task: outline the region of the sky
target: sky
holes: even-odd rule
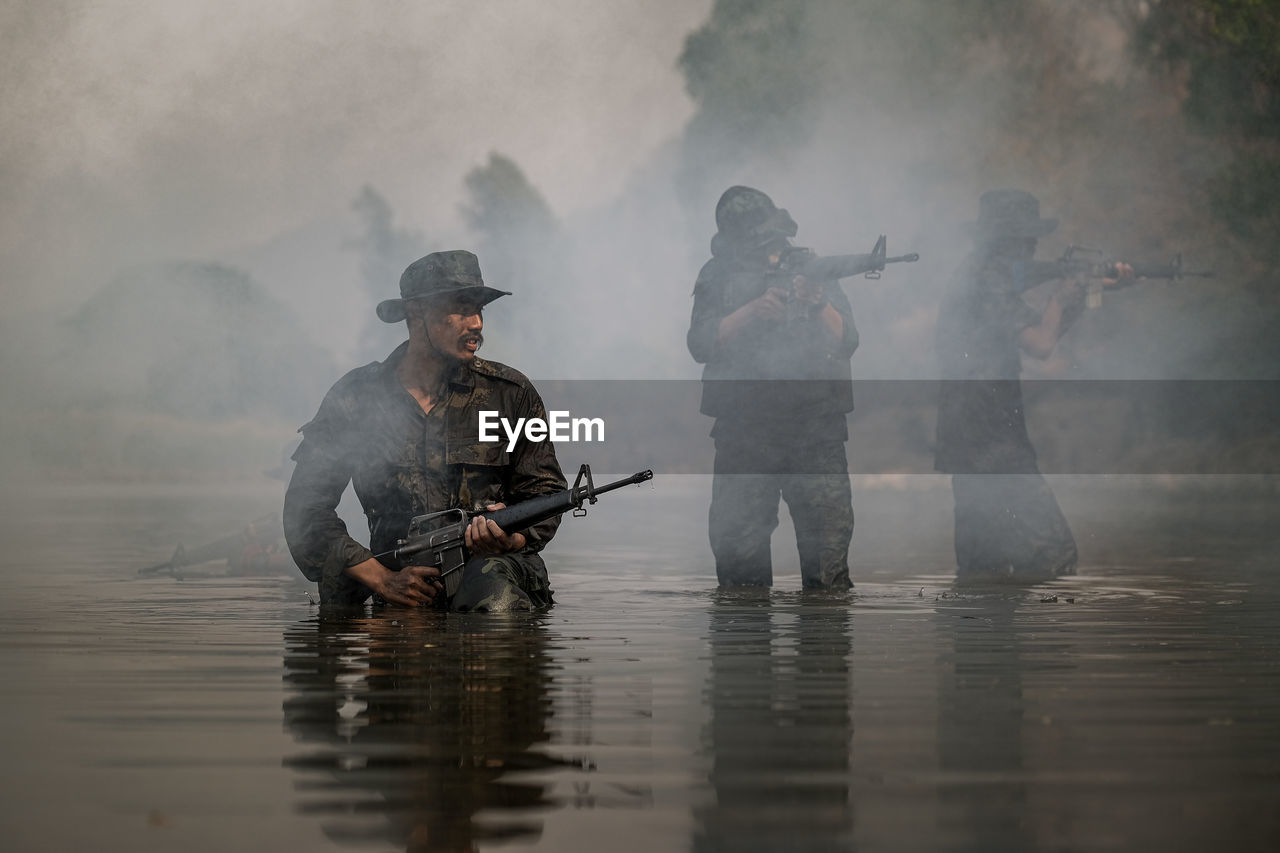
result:
[[[170,259],[231,260],[294,306],[309,331],[328,335],[355,298],[357,258],[341,244],[359,233],[350,203],[367,183],[388,198],[400,226],[424,233],[430,245],[461,245],[467,238],[459,213],[463,176],[497,149],[517,161],[559,217],[573,216],[610,202],[632,174],[681,133],[693,109],[675,65],[685,35],[708,17],[711,0],[601,3],[584,0],[347,3],[297,0],[202,2],[12,2],[0,4],[0,100],[6,119],[0,135],[0,271],[10,315],[55,316],[75,306],[121,270]],[[307,301],[320,285],[328,299]]]

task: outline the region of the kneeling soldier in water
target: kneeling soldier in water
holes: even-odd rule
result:
[[[547,417],[542,401],[527,377],[510,367],[479,358],[483,306],[508,293],[484,285],[476,255],[463,251],[436,252],[411,264],[400,279],[400,298],[380,303],[377,315],[387,323],[406,321],[409,339],[384,360],[351,371],[331,388],[313,420],[302,427],[303,441],[294,457],[297,463],[284,503],[285,534],[294,560],[307,578],[318,582],[322,604],[360,604],[373,595],[389,603],[407,606],[446,606],[454,610],[536,610],[553,603],[546,568],[539,553],[555,533],[559,517],[510,534],[483,516],[473,518],[466,532],[467,560],[458,591],[446,600],[437,567],[398,564],[389,556],[415,516],[457,507],[469,511],[501,508],[505,504],[563,490],[567,486],[550,441],[532,442],[523,437],[513,446],[478,442],[478,412],[497,411],[509,419]],[[369,520],[372,551],[350,537],[335,508],[350,481]]]

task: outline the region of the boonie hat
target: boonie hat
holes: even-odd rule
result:
[[[410,264],[400,278],[400,298],[386,300],[377,305],[377,316],[386,323],[402,322],[406,317],[405,302],[410,300],[459,295],[466,295],[474,298],[481,307],[510,292],[486,286],[483,281],[476,255],[463,249],[432,253]]]
[[[1057,226],[1058,218],[1041,218],[1038,199],[1029,192],[1013,189],[987,191],[979,198],[979,217],[976,222],[966,223],[965,230],[972,236],[982,239],[1010,237],[1037,238],[1051,233]]]

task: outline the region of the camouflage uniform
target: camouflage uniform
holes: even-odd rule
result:
[[[787,502],[796,531],[804,587],[851,587],[847,556],[854,523],[844,442],[848,439],[846,413],[853,408],[850,359],[859,342],[848,299],[835,279],[820,283],[826,298],[843,319],[842,339],[831,344],[820,329],[817,311],[791,311],[785,320],[759,324],[720,346],[715,340],[722,319],[779,284],[762,246],[783,245],[795,232],[795,223],[761,192],[738,186],[726,192],[717,208],[718,232],[712,242],[712,259],[703,267],[696,281],[688,347],[696,361],[705,364],[701,412],[716,419],[711,433],[717,449],[709,523],[709,536],[721,585],[771,585],[770,537],[778,522],[779,496]]]
[[[547,417],[543,402],[527,378],[508,366],[478,358],[459,363],[449,377],[447,396],[427,414],[401,384],[395,370],[408,349],[407,341],[384,361],[355,369],[334,384],[313,420],[301,428],[304,438],[294,457],[297,463],[285,500],[285,532],[293,558],[306,577],[319,583],[322,603],[351,604],[364,602],[372,593],[343,570],[394,549],[414,516],[458,507],[473,512],[495,502],[512,503],[567,488],[551,442],[531,442],[521,437],[508,453],[505,439],[497,443],[479,443],[479,411],[495,411],[508,420]],[[548,607],[552,602],[546,568],[539,554],[559,525],[558,517],[523,531],[528,545],[518,553],[473,556],[465,565],[461,586],[448,603],[453,610],[527,610]],[[371,550],[352,539],[335,510],[349,481],[369,520]],[[378,559],[394,571],[403,568],[388,555]]]
[[[995,240],[980,237],[978,248],[956,272],[938,316],[937,349],[942,375],[938,412],[935,469],[951,474],[955,504],[955,548],[959,580],[1032,582],[1074,572],[1078,554],[1072,533],[1049,487],[1038,470],[1036,456],[1027,431],[1020,379],[1021,365],[1020,332],[1039,323],[1042,316],[1022,299],[1024,261],[1009,257],[998,248]],[[1040,220],[1038,202],[1027,193],[1005,190],[983,194],[981,223],[987,238],[1013,237],[1034,238],[1051,230],[1056,220]]]

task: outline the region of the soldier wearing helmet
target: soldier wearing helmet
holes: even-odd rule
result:
[[[810,588],[850,588],[847,554],[854,524],[845,446],[847,438],[846,413],[853,408],[850,359],[859,341],[849,302],[837,281],[779,280],[776,269],[780,253],[798,231],[795,221],[761,190],[735,185],[722,194],[715,211],[717,231],[711,242],[712,257],[698,274],[687,344],[694,359],[704,365],[701,412],[716,419],[711,433],[716,445],[715,473],[709,519],[709,536],[721,585],[771,585],[770,538],[778,523],[779,498],[787,502],[796,530],[803,586]]]

